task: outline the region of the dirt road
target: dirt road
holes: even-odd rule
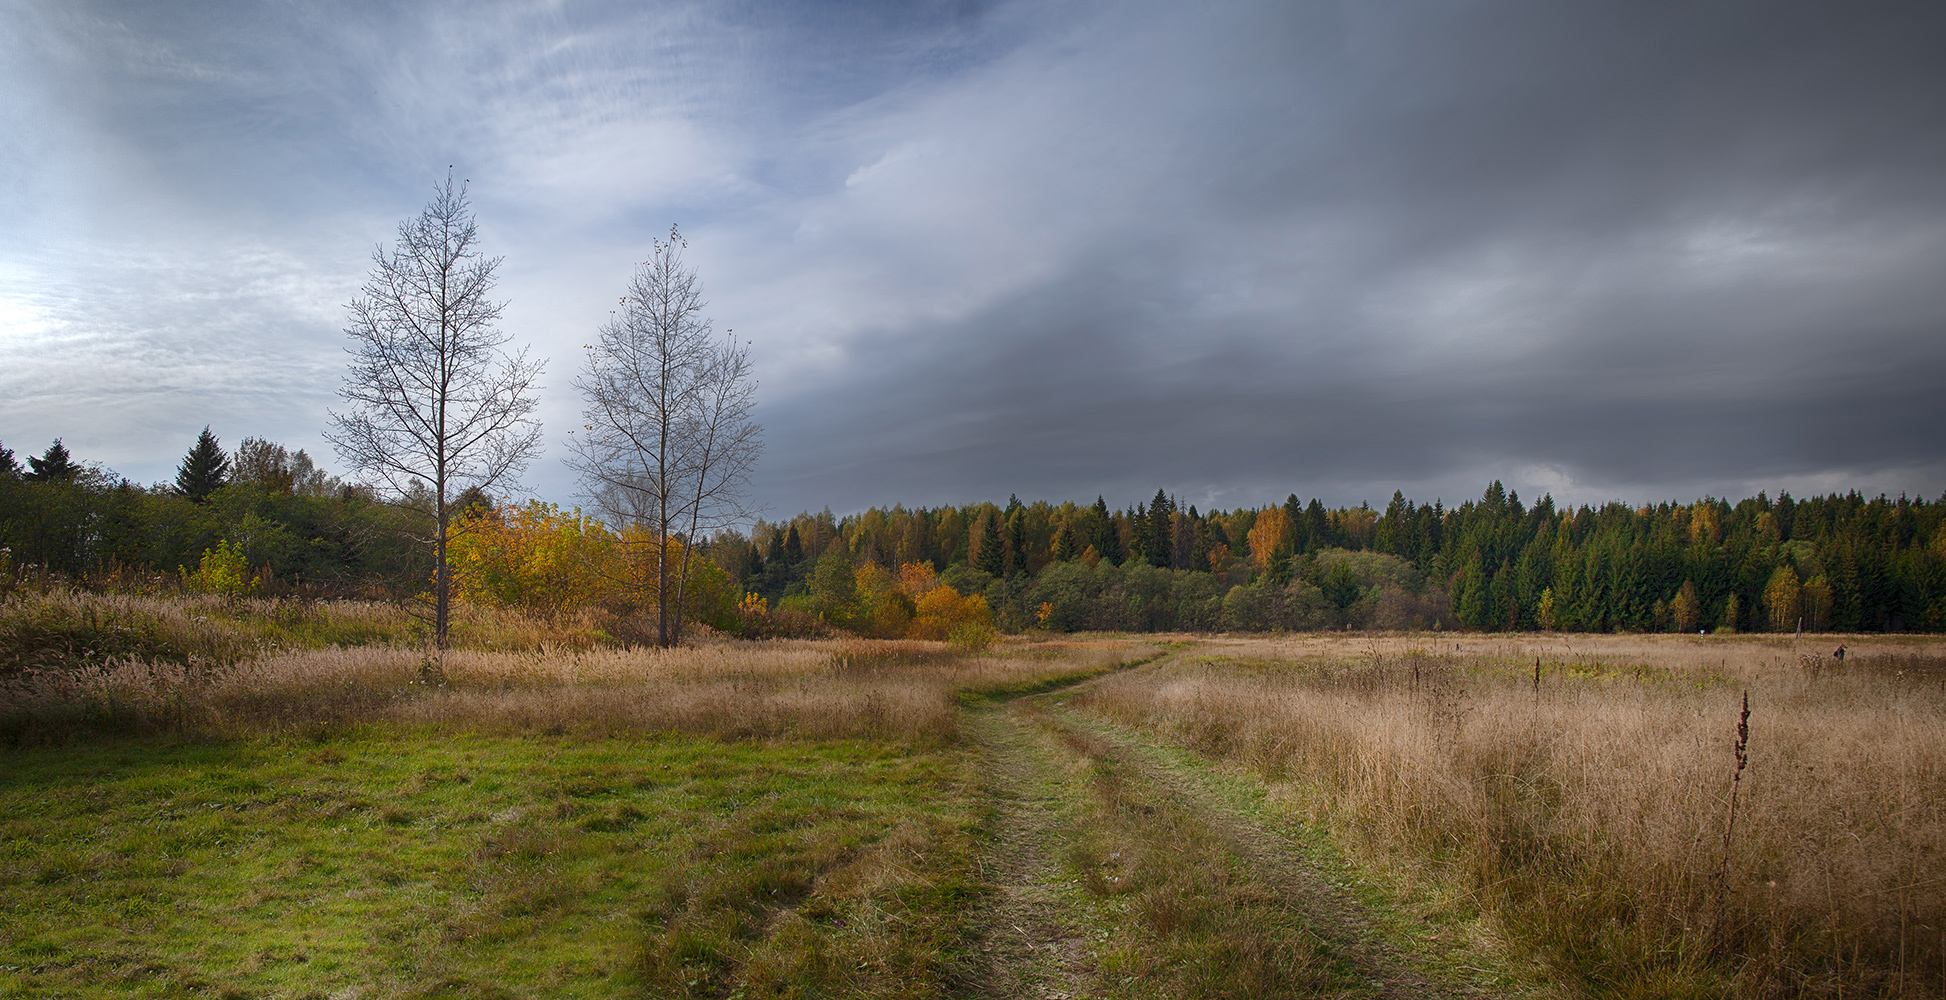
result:
[[[1470,990],[1437,983],[1378,931],[1366,907],[1304,848],[1267,826],[1202,766],[1066,706],[1072,688],[970,707],[967,727],[976,739],[992,804],[992,841],[982,864],[993,891],[982,915],[985,979],[974,992],[979,996],[1027,998],[1214,996],[1249,997],[1440,997],[1470,995]]]

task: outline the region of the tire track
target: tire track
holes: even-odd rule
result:
[[[1226,848],[1249,868],[1253,878],[1299,914],[1307,929],[1326,945],[1331,954],[1352,969],[1358,982],[1377,996],[1393,1000],[1471,995],[1444,988],[1422,973],[1378,932],[1366,907],[1314,865],[1285,838],[1267,828],[1212,787],[1208,779],[1167,757],[1160,749],[1127,732],[1057,706],[1048,706],[1049,721],[1102,747],[1105,755],[1164,799],[1202,820],[1214,831]]]
[[[1227,890],[1238,900],[1274,915],[1264,933],[1286,936],[1263,946],[1282,958],[1297,955],[1316,966],[1302,995],[1373,996],[1396,1000],[1474,995],[1437,984],[1377,930],[1367,909],[1288,841],[1227,798],[1211,780],[1140,737],[1062,706],[1067,697],[1092,682],[968,708],[968,731],[976,743],[991,804],[991,840],[982,865],[992,890],[981,914],[980,963],[986,978],[967,995],[1055,1000],[1098,995],[1142,996],[1141,985],[1101,980],[1088,929],[1099,941],[1107,903],[1079,889],[1074,867],[1087,852],[1080,841],[1101,835],[1106,814],[1135,840],[1190,840],[1230,858],[1225,867],[1239,869]],[[1251,987],[1249,970],[1189,967],[1202,958],[1183,958],[1167,969],[1179,991],[1192,983],[1224,983],[1233,974],[1242,995],[1297,995],[1276,992],[1277,974],[1259,974]],[[1099,895],[1101,874],[1085,873]],[[1170,875],[1149,870],[1151,879]]]
[[[968,995],[1016,1000],[1061,1000],[1084,995],[1087,976],[1083,963],[1081,932],[1073,913],[1075,902],[1061,884],[1068,821],[1061,806],[1071,796],[1055,772],[1048,742],[1001,706],[985,705],[969,710],[968,728],[977,741],[992,810],[992,842],[982,862],[984,878],[994,888],[981,922],[985,929],[979,947],[986,978]]]

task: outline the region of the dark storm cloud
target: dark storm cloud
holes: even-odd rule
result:
[[[1940,18],[1811,8],[1489,6],[1380,12],[1359,4],[1343,15],[1294,20],[1264,9],[1207,45],[1130,72],[1211,72],[1212,86],[1181,121],[1141,108],[1155,128],[1179,127],[1178,164],[1145,203],[1158,210],[1138,232],[1102,241],[1021,293],[921,338],[896,330],[827,390],[773,409],[773,474],[785,493],[854,506],[895,497],[924,502],[1022,495],[1140,498],[1159,486],[1220,502],[1271,500],[1288,491],[1381,503],[1393,486],[1468,497],[1492,475],[1593,500],[1843,484],[1937,492],[1946,482],[1946,300],[1946,77],[1931,49]],[[1230,281],[1250,286],[1256,309],[1211,308],[1207,289]],[[1320,230],[1337,243],[1304,246]]]
[[[553,358],[542,408],[553,436],[574,423],[573,362],[652,238],[680,220],[719,322],[754,340],[770,442],[756,485],[771,512],[1025,497],[1133,502],[1161,486],[1203,506],[1266,502],[1294,492],[1339,503],[1476,496],[1488,478],[1577,502],[1854,488],[1939,494],[1946,481],[1946,129],[1946,74],[1935,51],[1946,17],[1922,6],[1263,3],[1195,5],[976,3],[803,5],[354,4],[328,16],[286,6],[27,4],[0,29],[0,124],[21,139],[0,153],[0,367],[0,441],[33,449],[58,433],[138,478],[163,478],[203,422],[312,446],[335,387],[343,303],[354,295],[370,252],[452,163],[472,181],[488,248],[503,255],[508,331]],[[566,500],[572,478],[553,458],[531,476],[543,495]]]

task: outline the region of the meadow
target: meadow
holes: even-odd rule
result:
[[[93,997],[968,996],[1941,996],[1946,969],[1946,643],[1906,637],[1636,636],[1328,633],[1269,636],[1014,636],[984,650],[924,641],[706,639],[673,651],[615,648],[598,620],[468,610],[455,629],[462,647],[432,657],[404,609],[383,604],[53,593],[14,594],[0,611],[0,995]]]
[[[1199,641],[1191,654],[1099,682],[1076,700],[1089,711],[1229,763],[1253,775],[1305,821],[1329,828],[1346,849],[1452,911],[1490,914],[1496,931],[1564,978],[1596,996],[1938,996],[1946,979],[1946,643],[1904,637],[1332,635]]]

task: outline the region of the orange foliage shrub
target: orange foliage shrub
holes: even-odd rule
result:
[[[963,597],[951,586],[934,582],[930,566],[918,567],[909,565],[901,569],[901,581],[909,579],[918,586],[934,583],[930,588],[912,598],[915,609],[906,636],[917,639],[945,640],[970,627],[992,631],[992,614],[983,595]]]

